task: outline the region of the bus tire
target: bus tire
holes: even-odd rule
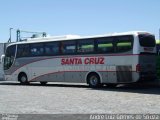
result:
[[[27,76],[25,73],[20,73],[18,77],[18,81],[22,84],[24,85],[29,84]]]
[[[46,85],[48,83],[43,81],[39,83],[42,85]]]
[[[89,74],[87,78],[87,82],[89,85],[89,87],[93,88],[97,88],[102,86],[101,82],[100,84],[100,79],[99,75],[95,73],[90,73],[92,74]]]

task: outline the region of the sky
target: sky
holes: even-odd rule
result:
[[[27,31],[44,32],[52,36],[56,36],[70,34],[74,34],[83,36],[94,35],[99,35],[103,34],[119,32],[136,31],[147,31],[155,34],[157,40],[159,38],[160,20],[160,0],[0,0],[0,42],[7,42],[9,38],[9,29],[14,28],[12,31],[12,41],[16,41],[16,30],[18,29]],[[25,36],[30,36],[30,34],[22,34]]]

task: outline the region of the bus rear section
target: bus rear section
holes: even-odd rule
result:
[[[136,71],[138,72],[140,77],[140,81],[142,81],[151,80],[151,81],[156,79],[156,46],[155,37],[153,35],[149,34],[141,34],[138,36],[139,40],[140,50],[138,62],[139,62],[136,67]]]

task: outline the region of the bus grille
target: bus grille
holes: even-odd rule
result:
[[[128,82],[132,82],[132,66],[117,66],[116,69],[117,73],[116,71],[117,77],[117,82],[124,83]]]

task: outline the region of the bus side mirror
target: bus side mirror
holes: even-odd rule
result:
[[[1,61],[0,61],[2,65],[4,62],[5,55],[2,55],[1,57]]]

